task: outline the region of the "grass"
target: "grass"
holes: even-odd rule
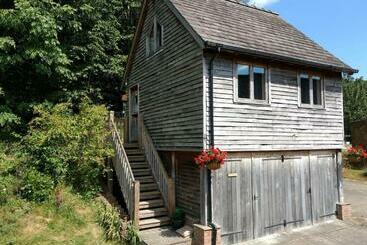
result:
[[[362,181],[367,181],[367,169],[361,169],[363,170],[357,169],[344,169],[343,174],[344,174],[344,178],[353,180]]]
[[[97,212],[96,201],[86,201],[66,189],[63,192],[63,203],[58,210],[56,207],[53,200],[42,204],[37,204],[28,202],[15,197],[11,198],[6,204],[0,207],[0,244],[80,244],[107,244],[115,244],[110,242],[105,242],[102,229],[96,222],[96,216]]]

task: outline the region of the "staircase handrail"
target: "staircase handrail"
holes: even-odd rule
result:
[[[114,116],[114,112],[110,112],[109,123],[110,128],[112,137],[112,140],[116,154],[115,153],[114,167],[121,189],[123,195],[127,206],[127,209],[132,220],[138,225],[138,221],[139,219],[138,215],[139,211],[140,191],[140,185],[139,181],[136,181],[127,156],[125,149],[115,122]]]
[[[139,142],[145,154],[147,161],[151,168],[152,172],[162,196],[165,203],[168,208],[170,214],[172,217],[175,207],[175,191],[173,178],[169,177],[157,150],[156,149],[152,139],[144,123],[143,115],[141,113],[139,116]]]

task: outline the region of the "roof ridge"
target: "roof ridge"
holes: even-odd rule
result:
[[[260,11],[268,13],[279,16],[279,13],[263,8],[256,7],[255,5],[251,5],[241,1],[242,0],[223,0],[226,1],[237,4],[250,8]]]

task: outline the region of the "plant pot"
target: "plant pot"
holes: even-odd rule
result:
[[[217,170],[221,168],[221,164],[216,162],[211,162],[213,163],[208,163],[207,166],[208,169],[213,170]]]

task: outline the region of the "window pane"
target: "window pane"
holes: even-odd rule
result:
[[[322,96],[321,79],[317,77],[312,79],[313,83],[313,101],[314,105],[322,105]]]
[[[156,40],[156,46],[158,50],[161,46],[162,48],[162,42],[163,38],[162,27],[158,22],[157,25]]]
[[[258,100],[264,100],[266,99],[265,92],[265,68],[258,67],[254,67],[254,98]]]
[[[152,27],[149,34],[148,41],[148,48],[149,52],[148,52],[150,55],[154,53],[155,50],[154,45],[154,28]]]
[[[310,104],[310,84],[309,79],[307,75],[302,75],[301,78],[301,103],[304,104]]]
[[[239,65],[237,66],[238,78],[238,97],[241,98],[250,98],[250,77],[249,66],[245,65]]]

